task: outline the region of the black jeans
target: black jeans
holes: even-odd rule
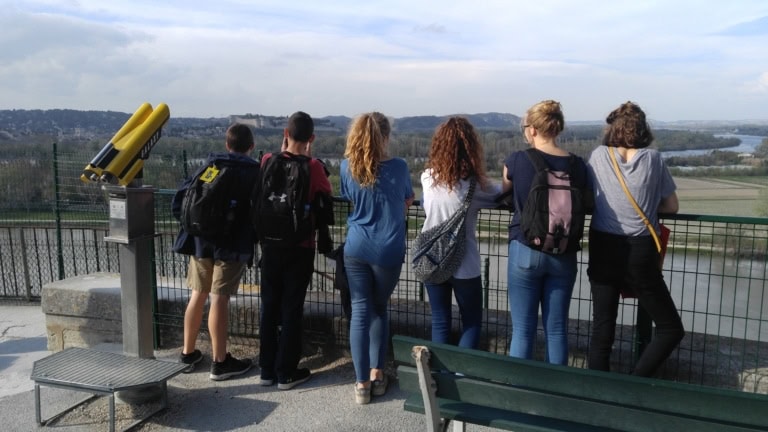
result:
[[[588,272],[591,288],[593,304],[593,320],[588,359],[590,369],[609,371],[610,356],[614,340],[620,292],[629,290],[637,297],[639,305],[648,313],[655,325],[655,334],[634,367],[633,374],[640,376],[652,376],[683,338],[684,331],[681,319],[659,267],[659,253],[651,236],[631,237],[604,233],[592,229],[589,234],[589,261]]]
[[[276,374],[278,379],[290,377],[294,373],[301,358],[302,350],[302,328],[305,297],[313,270],[315,250],[301,247],[283,248],[262,244],[261,277],[260,293],[261,297],[260,320],[260,343],[259,364],[262,369],[262,374],[268,376]]]

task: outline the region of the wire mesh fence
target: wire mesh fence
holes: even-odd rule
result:
[[[764,383],[768,378],[768,299],[766,287],[766,255],[768,251],[768,219],[686,215],[676,215],[663,221],[673,230],[663,272],[687,329],[686,337],[664,366],[660,376],[667,379],[768,393]],[[0,208],[0,298],[38,300],[43,286],[52,281],[95,272],[120,272],[117,245],[103,241],[108,234],[108,202],[99,184],[81,182],[79,176],[89,157],[82,154],[53,154],[35,155],[9,162],[1,172],[7,175]],[[175,187],[201,160],[190,161],[182,154],[175,160],[146,161],[144,183],[156,185],[154,259],[157,304],[155,319],[166,334],[180,335],[188,293],[185,281],[188,258],[172,253],[172,246],[179,227],[169,210]],[[477,227],[482,264],[484,315],[482,349],[506,354],[512,331],[507,290],[507,227],[512,214],[503,210],[482,210]],[[319,254],[305,308],[305,326],[311,337],[327,338],[329,333],[338,345],[348,344],[340,293],[334,289],[336,261]],[[405,264],[389,307],[392,331],[429,339],[431,328],[429,302],[423,287]],[[569,334],[573,366],[584,366],[590,333],[591,299],[586,271],[589,249],[587,243],[579,255],[579,274],[571,301]],[[258,334],[260,300],[258,267],[252,266],[244,275],[240,291],[232,299],[231,335],[252,341]],[[613,361],[614,369],[628,373],[643,343],[638,333],[638,307],[633,299],[624,299],[620,305]],[[345,241],[345,219],[352,205],[337,198],[335,205],[337,225],[331,230],[336,246]],[[409,246],[423,220],[423,210],[416,205],[408,211]],[[50,171],[51,176],[34,183],[18,173]],[[543,359],[543,329],[539,328],[537,358]],[[454,312],[454,330],[459,331],[458,309]]]

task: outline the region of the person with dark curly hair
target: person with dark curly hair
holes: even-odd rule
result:
[[[421,175],[423,194],[422,203],[426,216],[422,230],[426,230],[444,223],[460,209],[469,190],[471,181],[475,181],[476,185],[465,221],[467,225],[465,254],[461,264],[452,277],[440,284],[425,283],[431,309],[432,340],[441,343],[451,343],[452,297],[456,297],[462,325],[458,346],[476,349],[479,345],[482,316],[482,287],[479,252],[476,237],[477,212],[482,208],[493,208],[499,205],[494,201],[501,191],[501,187],[490,182],[485,172],[483,147],[473,126],[467,119],[460,117],[451,117],[437,128],[432,139],[426,170]]]
[[[683,338],[684,330],[679,314],[661,272],[659,251],[648,226],[660,234],[658,213],[676,213],[679,207],[675,184],[659,152],[649,147],[654,138],[642,108],[631,102],[626,102],[608,115],[602,144],[591,153],[588,165],[595,189],[595,207],[591,222],[589,237],[590,248],[588,269],[593,303],[593,320],[588,359],[589,369],[606,371],[610,370],[610,357],[615,336],[619,299],[622,292],[630,292],[637,297],[639,306],[647,312],[655,323],[655,335],[635,365],[632,374],[640,376],[652,376]],[[628,190],[649,222],[645,223],[625,192],[617,175],[615,165],[623,178]]]

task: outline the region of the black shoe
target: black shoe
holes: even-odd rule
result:
[[[202,360],[202,355],[199,349],[195,349],[192,353],[188,354],[181,353],[180,358],[180,362],[189,366],[181,372],[185,373],[190,373],[194,371],[196,364]]]
[[[260,374],[260,383],[258,383],[262,386],[270,386],[274,384],[277,380],[276,379],[275,373],[269,370],[265,370],[263,367]]]
[[[228,352],[224,361],[222,362],[212,362],[211,367],[211,371],[209,377],[212,380],[218,381],[225,380],[231,377],[243,374],[249,370],[252,365],[252,361],[248,359],[239,360],[231,356]]]
[[[305,382],[310,379],[311,375],[310,370],[306,368],[301,368],[295,370],[291,376],[278,379],[278,390],[288,390],[300,384]]]

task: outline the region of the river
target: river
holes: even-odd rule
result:
[[[755,149],[759,146],[766,137],[760,136],[729,134],[718,134],[714,137],[731,138],[737,138],[741,140],[741,142],[738,146],[715,149],[703,149],[674,151],[667,151],[661,153],[664,158],[675,156],[691,156],[708,154],[715,150],[722,151],[728,151],[740,153],[754,153]]]

